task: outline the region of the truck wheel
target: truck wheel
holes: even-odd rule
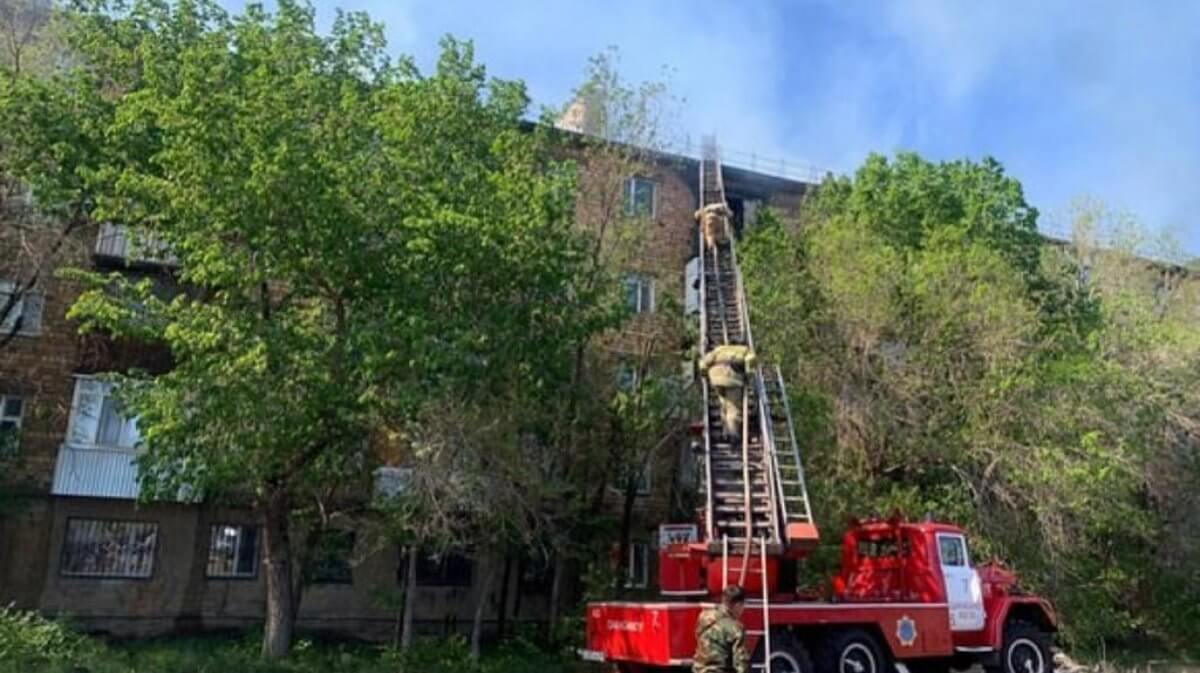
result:
[[[999,666],[995,669],[995,673],[1053,673],[1054,666],[1050,648],[1050,635],[1028,622],[1014,622],[1007,625],[1005,629],[1003,644],[1000,654]]]
[[[876,639],[867,631],[860,629],[850,629],[831,633],[823,647],[819,671],[823,673],[889,673],[891,669],[890,661],[884,655]]]
[[[808,652],[803,645],[786,633],[778,634],[772,631],[772,650],[768,668],[769,673],[814,673],[812,662]],[[760,644],[760,651],[756,658],[761,661],[762,656]]]

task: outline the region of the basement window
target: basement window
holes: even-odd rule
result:
[[[654,217],[656,209],[655,205],[656,185],[653,181],[646,178],[634,176],[628,179],[625,186],[625,214],[630,217]]]
[[[221,524],[211,526],[209,550],[206,572],[208,578],[253,578],[257,576],[258,528],[254,526]]]
[[[152,577],[157,543],[158,524],[150,522],[75,518],[69,518],[67,523],[60,565],[61,575],[77,577],[145,579]]]
[[[417,568],[417,581],[420,586],[470,587],[472,582],[473,566],[470,557],[457,553],[450,552],[436,555],[423,555],[418,559]]]

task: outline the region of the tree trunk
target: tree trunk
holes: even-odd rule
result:
[[[506,632],[509,591],[509,586],[511,582],[512,567],[513,563],[511,558],[506,556],[504,561],[503,570],[501,581],[499,603],[497,611],[497,632],[500,640],[504,640]]]
[[[480,589],[474,614],[470,648],[470,658],[475,661],[480,660],[483,623],[483,616],[488,602],[493,580],[494,570],[485,557],[481,556],[480,561],[482,583]]]
[[[417,571],[418,559],[420,551],[416,545],[409,546],[405,580],[405,591],[403,605],[403,620],[400,641],[400,648],[404,650],[408,649],[412,642],[413,636],[413,615],[416,603],[417,577]]]
[[[554,643],[557,637],[558,625],[565,561],[560,550],[554,554],[548,624],[548,641]]]
[[[281,658],[288,654],[292,644],[296,614],[292,581],[291,550],[288,532],[289,512],[286,495],[273,495],[268,501],[263,514],[263,527],[266,553],[264,560],[267,588],[267,613],[264,631],[262,654],[264,658]]]
[[[621,523],[619,533],[619,544],[617,564],[616,568],[618,587],[625,588],[627,583],[627,576],[632,534],[633,518],[637,495],[637,486],[635,481],[630,481],[626,486],[623,503]]]

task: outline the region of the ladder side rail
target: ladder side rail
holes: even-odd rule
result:
[[[712,451],[709,418],[710,392],[706,376],[700,375],[704,408],[704,430],[703,428],[706,485],[705,494],[705,541],[712,541],[715,535],[714,520],[714,497],[713,493],[715,488],[712,464]],[[707,300],[705,247],[700,223],[697,223],[698,276],[700,280],[699,297],[700,319],[700,358],[707,354],[709,347],[707,339]],[[703,202],[704,176],[704,161],[700,163],[700,201]]]
[[[769,508],[773,515],[773,529],[777,540],[783,542],[782,522],[778,513],[786,501],[783,495],[781,481],[778,476],[778,464],[773,432],[766,429],[769,408],[763,408],[767,403],[762,388],[762,379],[760,375],[755,377],[755,392],[759,395],[760,425],[763,429],[760,438],[764,464],[764,476],[768,479],[767,492],[771,500]],[[730,271],[734,277],[737,308],[746,345],[753,351],[754,346],[743,279],[737,259],[736,243],[729,218],[726,222],[726,239],[730,248]],[[749,434],[746,426],[743,433],[743,471],[746,484],[746,519],[748,529],[753,519],[749,496],[748,451],[746,444]],[[720,168],[719,150],[714,148],[717,184],[721,199],[725,203],[725,195],[722,172]],[[750,377],[761,373],[761,367],[757,372],[747,371],[746,375]],[[744,411],[744,423],[748,426],[748,407]],[[752,538],[752,532],[747,530],[747,545]],[[746,389],[751,388],[748,380]]]
[[[767,541],[764,536],[761,540],[760,553],[760,566],[762,573],[762,612],[764,647],[764,670],[769,672],[772,652],[771,647],[770,603],[767,576]]]
[[[780,368],[776,365],[774,371],[778,384],[792,447],[792,457],[795,462],[797,476],[803,496],[804,508],[804,514],[806,521],[811,522],[812,518],[811,504],[805,479],[803,465],[799,451],[789,399],[785,383]]]
[[[707,382],[702,380],[702,397],[705,411],[704,438],[705,478],[706,482],[705,495],[705,515],[706,541],[713,541],[715,532],[714,525],[714,492],[715,488],[712,461],[713,463],[711,440],[708,418],[709,401],[710,395]]]
[[[744,508],[743,515],[745,526],[745,538],[748,550],[754,537],[753,525],[754,521],[753,503],[751,493],[751,482],[749,452],[749,397],[746,393],[746,386],[744,381],[742,398],[742,428],[741,435],[742,453],[743,495]],[[743,560],[743,579],[745,572],[748,559]]]
[[[726,218],[725,223],[726,230],[725,235],[730,247],[730,261],[735,281],[735,299],[738,303],[738,310],[741,321],[746,344],[752,351],[754,348],[748,313],[748,308],[739,265],[737,261],[737,254],[731,218]],[[716,179],[722,203],[727,203],[721,167],[719,146],[714,143],[712,151],[714,155],[713,161],[716,167]]]
[[[768,489],[775,494],[777,501],[774,511],[776,518],[774,527],[778,542],[784,542],[783,526],[790,520],[787,505],[787,500],[779,464],[778,451],[772,420],[770,403],[766,391],[762,367],[757,367],[756,388],[759,401],[760,426],[764,444],[766,468],[768,480]]]
[[[728,565],[729,547],[728,536],[723,534],[722,539],[722,591],[728,587]]]

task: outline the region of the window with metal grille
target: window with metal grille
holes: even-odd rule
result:
[[[636,217],[654,217],[656,208],[656,184],[650,179],[635,176],[630,178],[626,181],[625,194],[625,212],[627,216]]]
[[[118,402],[113,395],[114,387],[112,383],[89,377],[79,377],[77,381],[67,442],[73,446],[87,448],[133,449],[140,439],[136,417],[124,415]]]
[[[15,329],[17,335],[30,336],[35,336],[40,333],[42,316],[43,296],[41,292],[36,290],[29,290],[20,294],[16,301],[7,314],[0,315],[0,334],[7,335]],[[17,291],[18,287],[15,282],[0,279],[0,311],[4,310],[13,294]]]
[[[645,313],[653,313],[655,309],[654,279],[639,274],[629,273],[623,277],[623,284],[626,304],[631,312],[636,314]]]
[[[420,554],[417,560],[417,585],[424,586],[468,587],[472,584],[473,564],[472,559],[463,554],[455,552],[445,552],[437,554]],[[402,582],[408,559],[407,554],[402,554],[400,559],[399,572]]]
[[[61,574],[67,576],[107,578],[148,578],[152,576],[157,542],[158,525],[152,522],[74,518],[69,518],[67,523],[60,565]]]
[[[209,552],[206,571],[206,575],[211,578],[254,578],[257,574],[258,528],[254,526],[221,524],[211,526]]]

